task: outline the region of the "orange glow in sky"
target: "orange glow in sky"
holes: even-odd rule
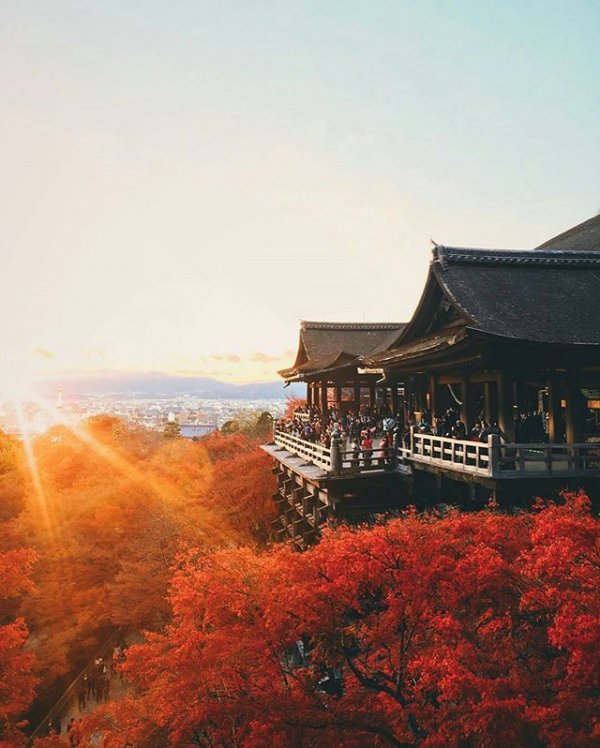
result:
[[[0,381],[12,392],[31,374],[111,370],[155,371],[212,377],[237,382],[275,380],[276,370],[292,363],[300,319],[407,321],[422,291],[433,237],[438,243],[467,246],[532,247],[597,211],[597,135],[600,124],[599,98],[590,94],[597,51],[597,17],[591,6],[552,8],[506,4],[398,3],[177,3],[126,4],[112,0],[88,3],[11,2],[3,10],[0,31],[0,206],[2,237]]]

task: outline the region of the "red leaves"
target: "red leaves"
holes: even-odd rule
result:
[[[29,633],[22,617],[0,627],[0,745],[15,746],[23,744],[22,736],[18,729],[18,718],[29,706],[34,696],[37,680],[33,675],[34,659],[33,655],[24,651]],[[4,599],[11,598],[31,588],[29,574],[37,555],[27,549],[17,549],[0,554],[0,593]]]
[[[600,568],[595,562],[599,528],[581,496],[568,497],[565,506],[550,506],[533,515],[453,514],[443,520],[411,515],[372,528],[327,530],[320,544],[302,555],[281,546],[269,553],[229,550],[202,556],[190,555],[175,575],[171,591],[175,620],[166,632],[131,650],[128,671],[141,690],[135,706],[152,720],[129,725],[128,740],[140,742],[160,733],[172,745],[187,745],[195,733],[197,745],[246,746],[293,745],[361,747],[367,745],[425,746],[477,745],[552,746],[590,745],[594,742],[600,626],[598,590]]]

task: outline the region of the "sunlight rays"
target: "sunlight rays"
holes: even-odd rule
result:
[[[56,527],[56,523],[50,513],[49,506],[40,475],[31,439],[23,413],[22,403],[19,399],[15,398],[13,402],[19,425],[22,437],[26,461],[31,480],[33,485],[36,503],[46,531],[51,542],[56,542],[57,536]]]
[[[127,479],[149,491],[161,502],[165,515],[168,504],[184,507],[190,497],[180,489],[174,481],[167,478],[150,474],[142,470],[116,451],[93,436],[83,424],[65,422],[59,409],[37,397],[32,397],[33,402],[46,412],[49,417],[49,422],[61,426],[69,431],[75,438],[88,447],[99,457],[118,473]],[[200,535],[209,535],[222,536],[224,530],[213,517],[206,513],[203,527],[194,526],[194,530]],[[37,468],[33,446],[28,439],[28,461],[31,460],[32,475],[36,475],[41,490],[41,482]],[[213,467],[207,459],[202,466],[206,469],[205,486],[209,486],[213,473]]]

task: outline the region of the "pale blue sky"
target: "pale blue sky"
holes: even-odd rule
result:
[[[600,4],[596,2],[406,2],[402,0],[369,2],[168,2],[3,0],[0,6],[0,203],[5,261],[0,291],[0,314],[15,321],[4,342],[5,359],[31,359],[37,368],[148,368],[205,372],[236,379],[268,379],[296,343],[298,318],[406,320],[418,300],[426,272],[430,235],[443,244],[529,247],[600,211],[600,68]],[[242,362],[214,359],[222,353],[236,354]],[[278,361],[252,360],[257,351]]]

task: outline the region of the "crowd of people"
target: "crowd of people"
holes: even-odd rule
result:
[[[469,441],[487,441],[490,434],[506,440],[504,433],[495,422],[489,422],[480,416],[470,429],[464,423],[455,409],[449,408],[440,416],[433,416],[428,409],[419,414],[418,421],[412,413],[406,417],[401,413],[393,414],[387,404],[372,407],[364,405],[357,410],[349,409],[342,414],[332,405],[323,415],[318,407],[310,405],[301,406],[295,410],[292,418],[280,419],[276,425],[277,429],[303,440],[330,448],[333,436],[339,438],[342,454],[351,453],[355,458],[359,453],[366,464],[373,458],[387,461],[392,448],[401,444],[408,446],[413,428],[416,433]],[[533,434],[533,425],[529,428]],[[527,420],[526,424],[534,423]]]
[[[365,464],[369,463],[372,457],[387,460],[389,449],[395,445],[401,418],[393,415],[390,408],[386,405],[372,407],[364,405],[357,410],[350,409],[341,414],[333,405],[327,410],[324,417],[317,406],[304,406],[296,409],[293,418],[280,420],[276,425],[277,429],[312,443],[317,443],[329,448],[334,437],[339,439],[342,454],[352,453],[354,459],[361,453]]]
[[[123,645],[117,643],[112,650],[108,659],[98,655],[87,667],[77,686],[77,706],[79,713],[85,712],[87,706],[93,702],[97,704],[108,701],[110,697],[111,677],[118,673],[122,682],[123,676],[118,666],[125,661],[125,653]],[[56,717],[48,722],[48,734],[65,734],[72,746],[78,745],[73,730],[77,718],[72,717],[64,727],[64,732],[61,717]]]
[[[505,440],[507,440],[503,432],[495,422],[490,423],[480,416],[469,430],[460,418],[458,412],[452,408],[448,408],[442,416],[436,416],[432,418],[430,411],[425,410],[418,424],[413,419],[409,426],[408,433],[410,433],[410,426],[415,426],[418,433],[429,434],[436,436],[478,442],[487,442],[489,435],[496,435]]]
[[[291,418],[282,418],[275,424],[278,430],[312,443],[319,444],[329,448],[334,437],[339,439],[341,450],[346,459],[357,459],[359,455],[364,464],[370,464],[371,459],[388,462],[394,447],[410,445],[411,433],[424,434],[464,441],[487,442],[491,435],[498,436],[501,441],[508,442],[507,436],[495,421],[487,421],[481,413],[472,425],[465,424],[457,410],[450,406],[442,415],[434,415],[427,409],[419,413],[393,413],[387,403],[373,407],[363,404],[357,411],[351,408],[342,413],[332,404],[323,415],[317,406],[305,405],[297,408]],[[546,443],[548,438],[547,416],[544,412],[521,412],[514,423],[516,443]]]
[[[119,664],[124,661],[124,648],[118,643],[114,648],[110,657],[107,661],[102,657],[97,657],[87,670],[78,688],[78,707],[81,713],[87,705],[93,698],[96,703],[109,701],[110,694],[111,676],[117,673]]]

